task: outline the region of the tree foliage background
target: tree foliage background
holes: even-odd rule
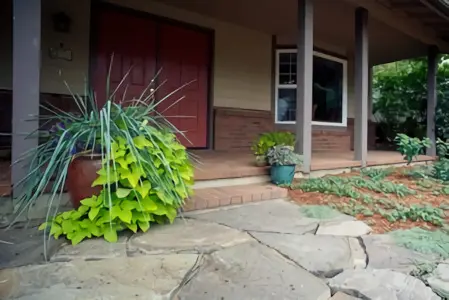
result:
[[[396,62],[374,67],[373,82],[373,112],[378,125],[378,135],[382,142],[392,142],[395,136],[399,133],[404,133],[410,136],[422,138],[426,135],[427,95],[427,60],[424,58],[415,59]],[[449,140],[449,56],[441,56],[438,64],[437,83],[438,102],[436,112],[436,129],[437,137],[445,140]]]

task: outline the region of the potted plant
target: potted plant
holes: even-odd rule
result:
[[[295,136],[290,132],[285,132],[282,131],[278,132],[269,132],[261,134],[257,140],[255,140],[252,146],[252,150],[256,158],[256,166],[267,166],[268,164],[266,155],[269,149],[274,146],[281,145],[287,146],[293,150],[294,145],[295,141]]]
[[[270,148],[267,154],[268,161],[271,166],[270,174],[272,183],[279,185],[290,185],[294,177],[295,171],[296,166],[302,163],[302,157],[298,154],[293,151],[290,146],[279,145],[281,146],[275,146]]]
[[[39,146],[24,154],[22,158],[29,161],[29,173],[21,182],[20,187],[23,192],[19,198],[18,209],[19,214],[29,208],[46,190],[50,190],[50,206],[67,188],[74,205],[74,209],[60,213],[50,214],[40,228],[56,238],[63,235],[75,245],[86,238],[102,237],[111,242],[117,241],[117,232],[128,229],[134,232],[148,230],[152,222],[163,223],[173,221],[184,202],[192,193],[193,177],[193,167],[185,147],[177,140],[176,135],[182,133],[162,116],[155,108],[167,97],[155,101],[154,92],[157,87],[144,94],[139,98],[128,101],[124,99],[115,99],[114,95],[118,89],[110,93],[106,102],[102,107],[98,107],[93,91],[85,97],[72,96],[79,110],[75,113],[63,111],[51,105],[43,107],[51,114],[40,117],[57,125],[46,131],[46,136]]]

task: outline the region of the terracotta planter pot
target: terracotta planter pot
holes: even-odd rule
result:
[[[102,188],[101,186],[93,187],[92,186],[93,181],[98,177],[97,171],[101,169],[101,155],[88,155],[84,156],[79,156],[73,160],[69,166],[68,170],[67,179],[66,185],[74,208],[78,208],[80,205],[80,201],[93,195],[98,195]]]

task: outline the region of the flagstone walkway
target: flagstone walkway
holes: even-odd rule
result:
[[[133,299],[190,299],[194,300],[229,299],[289,299],[322,300],[375,299],[382,300],[441,299],[431,288],[418,279],[409,275],[417,260],[437,261],[436,257],[427,256],[396,246],[388,235],[370,235],[370,228],[365,224],[345,215],[340,215],[328,220],[311,219],[303,216],[298,205],[282,200],[275,200],[205,211],[188,213],[171,225],[153,227],[145,234],[123,234],[117,244],[110,244],[100,240],[89,240],[74,246],[54,242],[48,264],[43,262],[41,237],[34,228],[22,231],[21,237],[13,232],[0,234],[0,240],[16,239],[14,245],[0,244],[0,299],[43,299],[47,300],[104,299],[128,300]],[[441,295],[448,290],[449,265],[441,263],[429,283]]]

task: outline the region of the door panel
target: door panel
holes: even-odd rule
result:
[[[160,87],[158,93],[158,99],[166,98],[158,107],[158,111],[162,112],[172,124],[185,133],[186,138],[180,135],[179,137],[182,143],[188,147],[207,147],[208,81],[209,49],[210,45],[209,40],[209,35],[205,33],[172,25],[164,24],[160,26],[159,37],[159,46],[158,67],[161,71],[159,78]],[[171,92],[182,86],[181,90],[171,96],[167,97]]]
[[[150,19],[142,18],[115,11],[103,10],[98,17],[98,24],[96,58],[94,76],[94,84],[97,101],[100,106],[104,104],[106,100],[106,85],[111,59],[113,63],[110,73],[110,95],[118,87],[115,97],[115,101],[129,101],[135,98],[139,98],[154,77],[156,68],[156,23]],[[124,77],[125,79],[121,84]]]
[[[94,61],[93,79],[98,105],[102,106],[106,100],[106,81],[112,54],[114,55],[112,68],[110,75],[110,93],[120,84],[119,88],[115,96],[115,102],[124,99],[128,101],[139,97],[154,77],[157,70],[161,71],[157,79],[159,85],[156,100],[165,99],[157,108],[169,121],[185,134],[186,138],[181,135],[177,136],[186,147],[207,148],[208,84],[210,56],[210,35],[198,31],[164,23],[147,18],[139,17],[113,10],[103,10],[97,15],[96,50]],[[172,96],[168,95],[185,84],[185,86]],[[129,73],[124,82],[119,84],[128,71]]]

